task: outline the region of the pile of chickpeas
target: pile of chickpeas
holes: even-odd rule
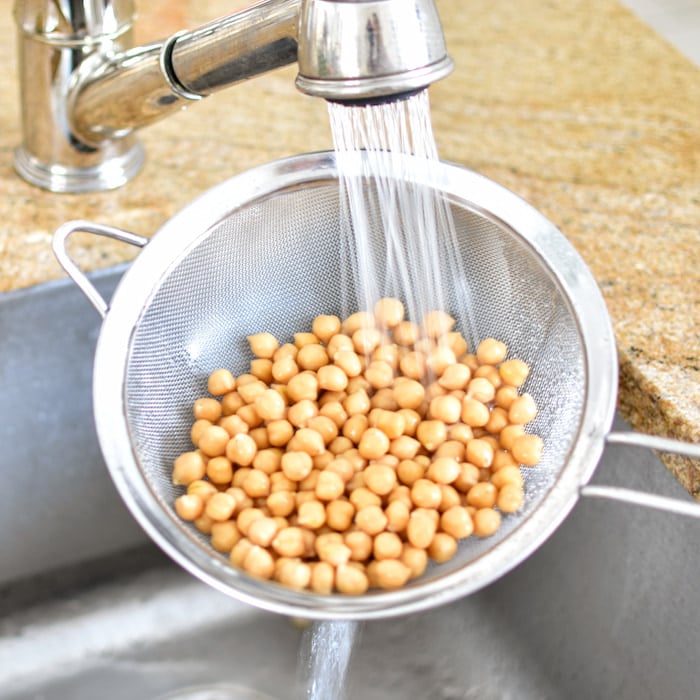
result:
[[[282,344],[268,332],[247,337],[254,357],[248,372],[236,377],[227,369],[217,369],[208,378],[209,395],[194,401],[191,437],[194,448],[175,459],[172,480],[187,490],[174,501],[177,514],[210,537],[212,548],[229,556],[231,563],[251,575],[302,591],[359,595],[371,588],[396,589],[422,574],[431,560],[441,564],[455,556],[459,541],[470,536],[487,537],[498,531],[503,514],[518,512],[524,500],[521,466],[535,466],[542,456],[543,440],[525,429],[538,413],[533,397],[520,391],[530,371],[525,361],[507,358],[507,345],[493,338],[484,339],[472,353],[450,314],[439,310],[428,312],[420,324],[407,320],[401,300],[383,297],[371,312],[358,312],[343,320],[333,315],[317,315],[310,331],[294,334],[294,342]]]

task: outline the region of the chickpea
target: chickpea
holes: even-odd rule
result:
[[[221,368],[216,370],[210,374],[207,385],[209,393],[213,396],[222,396],[225,394],[234,390],[236,384],[235,379],[232,374],[228,369]]]
[[[303,530],[299,527],[287,527],[279,530],[275,536],[271,543],[272,549],[281,556],[290,557],[297,557],[304,556],[307,549],[305,537]]]
[[[253,545],[245,557],[242,568],[252,576],[263,579],[268,579],[272,578],[275,568],[274,560],[269,551],[262,547],[257,545]]]
[[[399,364],[399,346],[394,343],[389,343],[387,344],[382,344],[375,349],[371,356],[371,361],[382,361],[387,363],[392,369],[392,371],[397,371]]]
[[[315,530],[323,526],[326,521],[326,514],[324,505],[319,501],[313,499],[299,504],[297,509],[298,515],[298,524],[311,530]]]
[[[385,529],[388,523],[388,519],[379,505],[368,505],[358,510],[355,516],[355,523],[359,529],[372,536],[377,535]]]
[[[438,507],[439,512],[441,513],[447,510],[454,505],[461,505],[462,501],[462,496],[456,488],[448,484],[440,484],[440,487],[442,496],[441,501]]]
[[[270,482],[269,477],[264,471],[256,469],[252,469],[247,475],[242,484],[242,487],[246,494],[252,498],[256,498],[267,497],[270,493]]]
[[[404,376],[416,380],[418,380],[425,376],[427,369],[427,360],[424,353],[417,351],[411,351],[404,355],[399,362],[400,369]]]
[[[377,463],[368,465],[364,471],[364,475],[365,483],[370,490],[377,495],[382,496],[389,494],[397,484],[397,478],[395,470],[386,464]]]
[[[515,387],[522,387],[529,374],[529,367],[524,361],[517,359],[503,361],[499,368],[499,372],[504,382]]]
[[[213,522],[211,526],[211,543],[214,549],[223,553],[230,553],[235,545],[241,540],[242,536],[236,525],[233,521],[225,521],[221,522]]]
[[[434,537],[428,548],[428,553],[431,558],[438,563],[444,563],[453,558],[457,551],[457,540],[446,532],[437,532]]]
[[[348,501],[335,499],[326,504],[326,522],[331,529],[341,532],[345,532],[351,527],[355,513],[355,507]]]
[[[258,358],[251,361],[250,366],[250,373],[254,375],[258,379],[268,385],[273,382],[272,368],[273,362],[269,359]]]
[[[296,508],[296,500],[293,492],[287,491],[276,491],[270,493],[266,500],[266,505],[272,515],[277,516],[286,517],[292,514]]]
[[[205,508],[205,514],[215,521],[222,521],[227,520],[233,515],[237,505],[236,500],[232,495],[225,492],[219,492],[211,496],[206,503]]]
[[[289,358],[294,359],[299,349],[292,343],[284,343],[275,351],[272,357],[274,362],[284,358]]]
[[[455,505],[443,512],[440,519],[440,528],[444,531],[456,539],[462,539],[468,537],[473,533],[474,525],[471,517],[467,509],[459,505]]]
[[[272,363],[270,370],[272,377],[276,382],[287,384],[295,376],[299,374],[300,370],[298,365],[293,357],[283,357],[276,360]]]
[[[331,594],[335,586],[335,568],[326,562],[315,562],[310,565],[311,573],[311,579],[308,587],[315,593],[325,595]]]
[[[424,315],[423,320],[423,326],[426,335],[430,338],[439,338],[451,331],[456,322],[454,318],[442,310],[433,310]]]
[[[464,423],[459,423],[448,426],[448,441],[457,441],[464,445],[474,437],[472,427]]]
[[[507,411],[510,407],[513,401],[517,399],[519,395],[517,387],[509,385],[502,385],[497,390],[494,399],[496,406],[501,408]]]
[[[206,460],[202,453],[198,451],[191,451],[183,453],[175,459],[172,475],[172,482],[176,485],[187,485],[204,477],[206,472]]]
[[[230,484],[233,477],[233,468],[231,462],[225,456],[221,456],[210,459],[207,463],[206,470],[207,477],[215,484]]]
[[[307,564],[295,558],[282,558],[276,562],[275,571],[275,579],[281,584],[293,589],[299,590],[303,590],[310,586],[312,575],[311,567]]]
[[[294,334],[294,343],[295,347],[299,350],[307,345],[318,344],[318,339],[313,333],[307,332],[300,332]]]
[[[480,473],[479,468],[472,464],[468,463],[462,463],[460,466],[460,474],[453,483],[456,488],[463,493],[467,493],[475,484],[479,482]]]
[[[227,431],[219,425],[212,425],[205,428],[202,432],[198,445],[199,449],[206,455],[210,457],[214,457],[222,455],[226,452],[226,447],[230,437]]]
[[[322,435],[315,430],[308,428],[299,428],[289,442],[287,446],[287,450],[305,452],[312,457],[321,454],[325,451],[325,443]]]
[[[504,427],[499,434],[499,440],[501,448],[505,450],[512,450],[515,442],[520,436],[523,436],[525,431],[524,426],[516,424],[512,424]]]
[[[252,463],[254,458],[257,453],[257,445],[251,436],[244,433],[240,433],[229,439],[226,445],[225,452],[227,458],[233,463],[239,466],[248,466]]]
[[[481,364],[488,365],[496,365],[500,363],[505,359],[507,352],[507,347],[504,343],[493,338],[486,338],[479,343],[476,352],[477,358]]]
[[[294,376],[288,381],[287,385],[288,395],[291,402],[297,402],[306,399],[313,401],[317,400],[319,391],[318,380],[315,374],[310,372],[305,371]]]
[[[422,549],[427,549],[432,541],[435,535],[437,527],[435,521],[426,514],[425,510],[416,510],[411,513],[406,529],[406,536],[409,543],[413,546]]]
[[[424,420],[417,426],[416,437],[425,448],[430,451],[436,450],[447,438],[447,427],[442,421],[436,420]]]
[[[532,395],[525,393],[512,402],[508,410],[508,420],[514,424],[526,424],[534,420],[537,414],[537,407]]]
[[[439,457],[434,459],[427,471],[427,476],[434,482],[440,484],[451,484],[458,478],[461,472],[461,468],[460,464],[456,459],[449,457]]]
[[[186,493],[190,495],[196,495],[201,497],[205,502],[212,495],[220,490],[214,484],[209,481],[203,480],[196,480],[187,485],[187,489]]]
[[[415,506],[422,508],[437,508],[440,503],[442,495],[439,485],[428,479],[422,478],[415,481],[411,488],[411,499]]]
[[[323,343],[327,343],[331,337],[341,331],[341,319],[334,315],[318,315],[312,323],[312,331],[317,338]]]
[[[369,413],[370,405],[370,400],[367,392],[363,389],[350,393],[343,402],[343,407],[350,417],[360,414],[365,415]]]
[[[467,385],[471,378],[471,372],[469,368],[462,364],[451,364],[444,369],[438,380],[438,384],[445,389],[450,390],[455,390],[464,389]]]
[[[295,481],[300,481],[307,477],[313,468],[313,464],[311,456],[305,451],[291,451],[283,454],[281,460],[281,468],[285,476],[289,479]]]
[[[380,458],[388,452],[390,445],[390,440],[382,431],[377,428],[367,428],[362,434],[358,446],[358,450],[361,456],[368,460]]]
[[[429,411],[432,418],[440,421],[446,424],[453,424],[459,422],[462,411],[462,404],[459,399],[454,396],[448,395],[443,396],[438,396],[431,401]]]
[[[254,404],[257,398],[263,393],[268,390],[266,384],[256,378],[255,380],[244,384],[239,383],[238,392],[246,404]]]
[[[398,298],[392,297],[386,297],[379,300],[374,307],[374,312],[377,323],[382,327],[387,328],[394,328],[403,320],[405,311],[403,303]]]
[[[193,413],[195,420],[203,419],[214,423],[222,416],[222,409],[221,404],[218,400],[210,398],[199,398],[194,402],[193,409]]]
[[[302,427],[306,427],[310,419],[319,414],[317,403],[308,399],[304,399],[295,403],[288,408],[286,420],[293,426],[297,428]],[[293,436],[293,429],[289,439]]]
[[[299,367],[303,370],[317,371],[322,367],[328,365],[330,361],[326,350],[321,344],[315,343],[310,343],[300,348],[296,357],[296,361]]]
[[[319,368],[317,373],[319,388],[323,390],[338,391],[344,390],[348,384],[348,376],[341,367],[334,365],[326,365]]]
[[[488,422],[483,426],[490,434],[498,434],[505,427],[509,424],[509,416],[505,409],[496,406],[491,410]]]
[[[380,533],[374,538],[373,549],[373,555],[376,560],[393,559],[398,559],[401,555],[403,544],[401,538],[395,533],[385,531]]]
[[[417,578],[425,572],[428,564],[428,556],[425,549],[415,547],[407,543],[404,543],[403,550],[400,559],[404,565],[408,567],[410,571],[410,578]]]
[[[363,375],[357,377],[353,377],[348,380],[348,386],[346,392],[346,396],[362,391],[368,394],[372,392],[372,387]],[[368,396],[369,406],[371,406],[371,402]],[[363,362],[363,368],[366,366]]]
[[[479,508],[492,508],[496,503],[498,491],[492,483],[488,482],[479,482],[472,487],[467,494],[467,504]]]
[[[337,353],[342,350],[350,350],[354,352],[354,347],[350,336],[342,332],[332,336],[330,340],[328,341],[326,350],[330,358],[334,360],[337,356]]]
[[[372,361],[367,367],[365,371],[365,378],[373,389],[389,388],[393,383],[394,379],[394,372],[390,364],[385,361]]]
[[[242,537],[233,547],[230,554],[230,560],[233,565],[242,568],[246,557],[254,545],[246,538]]]
[[[426,366],[428,370],[438,377],[442,375],[446,369],[456,363],[456,358],[453,351],[447,345],[439,345],[426,354]]]
[[[466,448],[466,460],[478,467],[485,468],[490,466],[493,460],[494,450],[490,442],[484,439],[474,438],[467,443]]]
[[[322,405],[319,410],[319,415],[330,418],[335,424],[338,429],[342,428],[349,416],[339,401],[331,401]]]
[[[521,486],[514,483],[506,483],[499,491],[496,505],[503,513],[513,513],[518,511],[522,506],[524,499],[524,494]]]
[[[521,488],[523,487],[523,478],[518,466],[512,465],[507,465],[500,469],[491,476],[491,481],[498,489],[502,489],[507,484],[512,484]]]
[[[480,508],[473,514],[474,528],[474,533],[479,537],[487,537],[492,535],[500,528],[501,522],[501,517],[498,511],[491,508]]]
[[[525,466],[536,466],[541,460],[544,445],[542,438],[536,435],[528,434],[524,434],[515,438],[511,448],[514,459],[519,463]]]
[[[403,459],[399,464],[396,471],[396,475],[401,483],[410,487],[419,479],[423,478],[425,474],[425,469],[421,464],[411,459]]]
[[[405,425],[404,430],[404,434],[410,437],[414,437],[418,425],[421,421],[421,416],[416,410],[404,407],[399,409],[397,412],[404,420]]]
[[[395,381],[393,392],[394,398],[400,408],[411,409],[416,409],[421,406],[425,397],[425,389],[423,385],[415,379],[405,378]]]
[[[353,445],[358,445],[362,437],[368,426],[368,420],[366,416],[361,414],[357,414],[350,417],[343,426],[342,431],[343,436],[351,441]]]
[[[186,493],[178,497],[175,502],[175,510],[179,517],[186,521],[193,521],[200,517],[203,513],[205,504],[203,498],[196,494],[190,494]]]
[[[348,379],[360,376],[362,372],[363,366],[359,356],[354,349],[346,348],[340,348],[333,356],[334,365],[344,373]],[[347,380],[344,385],[347,387]]]
[[[365,572],[347,564],[337,567],[335,579],[337,588],[339,592],[350,595],[360,595],[366,592],[369,587],[369,581]]]
[[[208,427],[212,425],[211,421],[204,419],[197,419],[192,425],[190,433],[190,437],[192,442],[194,446],[198,446],[199,440],[204,430]],[[223,420],[223,418],[218,420],[220,425]]]
[[[343,537],[338,533],[333,532],[320,535],[315,539],[315,551],[321,561],[324,561],[336,567],[346,564],[350,561],[351,554],[351,550],[343,541]]]
[[[221,427],[232,437],[240,433],[249,433],[250,429],[248,425],[240,416],[231,414],[223,417],[219,420],[218,425]]]
[[[473,378],[483,378],[488,380],[493,386],[496,391],[499,388],[503,385],[503,381],[497,368],[489,365],[481,365],[473,374]]]
[[[467,397],[475,399],[485,404],[493,400],[495,396],[495,389],[492,383],[482,377],[475,377],[468,382],[467,389]]]
[[[236,415],[246,422],[250,430],[260,426],[263,422],[262,418],[258,415],[254,405],[245,405],[237,411]]]
[[[407,321],[402,321],[393,328],[393,336],[394,340],[398,345],[406,347],[412,346],[421,336],[421,330],[417,323]]]
[[[350,315],[343,323],[343,332],[350,336],[357,330],[365,328],[376,328],[376,320],[373,314],[367,311],[359,311]]]
[[[395,590],[405,585],[410,578],[411,574],[411,569],[398,559],[385,558],[387,559],[375,560],[370,563],[367,568],[367,573],[372,586],[388,590]]]
[[[254,544],[264,547],[269,547],[272,541],[279,530],[279,526],[275,518],[262,516],[253,520],[248,527],[247,534],[248,539]]]
[[[464,443],[454,440],[449,439],[443,442],[433,454],[433,458],[435,459],[443,457],[448,457],[458,462],[461,462],[465,460],[465,447]],[[449,428],[448,430],[448,438],[449,438]]]
[[[365,355],[370,355],[381,343],[383,338],[382,331],[374,327],[361,327],[354,331],[351,335],[353,346],[356,352]]]
[[[333,501],[343,495],[345,488],[345,483],[341,476],[333,471],[324,471],[319,473],[317,482],[315,486],[315,494],[318,499],[322,501]]]

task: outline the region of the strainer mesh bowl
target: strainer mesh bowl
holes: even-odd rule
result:
[[[332,172],[316,176],[307,174],[297,181],[237,203],[201,231],[170,233],[167,226],[157,234],[161,252],[168,250],[168,236],[187,236],[187,243],[156,276],[130,335],[123,377],[124,412],[134,463],[148,489],[151,502],[141,506],[141,523],[156,509],[160,536],[195,573],[225,591],[268,608],[304,614],[323,609],[328,617],[354,616],[352,599],[339,595],[325,597],[286,591],[276,584],[257,581],[236,570],[208,544],[206,537],[173,514],[173,502],[181,491],[171,483],[172,462],[183,451],[192,449],[189,437],[194,399],[207,395],[207,376],[215,369],[227,366],[235,375],[247,371],[252,357],[245,336],[263,331],[271,332],[282,342],[290,342],[295,332],[309,330],[316,314],[344,314],[348,291],[341,289],[342,261],[339,230],[339,186]],[[469,338],[472,348],[481,338],[496,337],[508,343],[509,356],[524,359],[532,369],[524,389],[535,397],[540,413],[527,430],[541,435],[546,446],[539,466],[521,469],[525,480],[525,503],[519,513],[505,516],[500,531],[489,539],[467,538],[452,561],[432,568],[401,592],[370,592],[356,612],[360,615],[418,604],[424,589],[438,601],[456,596],[455,587],[467,592],[488,582],[489,558],[495,558],[494,572],[501,573],[519,560],[503,563],[501,548],[535,515],[565,471],[572,447],[578,438],[586,402],[588,362],[578,318],[561,275],[554,272],[533,239],[469,198],[463,185],[441,193],[451,207],[466,284],[444,290],[447,309],[460,318],[466,305],[470,305],[474,337]],[[569,504],[541,529],[551,531],[576,499],[571,492],[563,498]],[[468,583],[470,569],[482,567],[481,575]],[[234,182],[217,193],[236,191]],[[192,203],[202,211],[206,202]],[[182,227],[182,217],[171,225]]]

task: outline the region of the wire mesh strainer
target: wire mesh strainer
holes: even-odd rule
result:
[[[170,483],[173,459],[190,448],[191,402],[206,393],[207,375],[220,366],[238,373],[246,371],[251,357],[245,336],[269,330],[283,341],[308,328],[316,314],[341,313],[338,177],[332,153],[302,155],[271,163],[233,178],[208,191],[167,222],[150,241],[121,230],[80,221],[67,223],[56,232],[54,245],[58,259],[103,316],[94,369],[94,409],[99,440],[112,478],[131,512],[153,539],[187,570],[222,591],[263,608],[309,618],[376,618],[434,607],[470,593],[490,583],[526,558],[558,527],[582,493],[642,501],[644,497],[588,485],[607,440],[628,441],[626,435],[608,434],[616,407],[617,361],[613,332],[604,301],[587,267],[559,231],[530,205],[502,187],[466,169],[442,163],[429,168],[420,160],[403,156],[402,176],[436,191],[450,203],[467,283],[445,291],[448,309],[471,304],[475,335],[507,341],[511,356],[522,358],[533,368],[525,388],[534,396],[540,411],[531,429],[545,439],[545,453],[538,467],[523,469],[526,499],[520,513],[506,516],[498,534],[486,539],[467,538],[452,561],[429,569],[424,576],[399,591],[371,591],[363,596],[319,595],[295,591],[253,578],[231,567],[226,557],[215,552],[201,534],[174,514],[173,502],[179,491]],[[66,253],[66,238],[76,230],[112,237],[144,248],[122,280],[108,306]],[[650,446],[700,457],[700,446],[653,438]],[[698,516],[700,506],[649,496],[646,503]]]

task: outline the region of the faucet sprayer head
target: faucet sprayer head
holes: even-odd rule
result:
[[[440,20],[433,0],[303,0],[298,39],[299,74],[296,81],[297,87],[303,92],[333,101],[367,103],[396,99],[421,89],[449,74],[454,65],[447,53]]]

